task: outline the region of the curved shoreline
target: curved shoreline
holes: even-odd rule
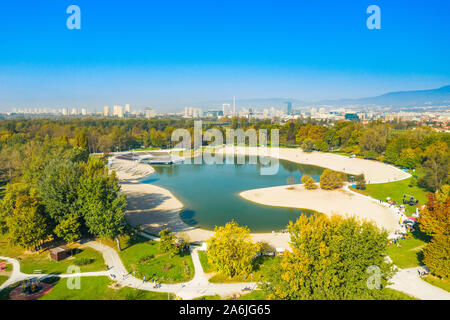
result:
[[[396,229],[399,219],[393,212],[381,204],[376,202],[349,192],[345,189],[341,189],[330,191],[320,189],[312,190],[307,190],[301,185],[284,186],[280,186],[248,190],[238,194],[243,198],[254,203],[271,206],[296,208],[314,210],[330,216],[334,214],[349,216],[353,216],[370,221],[374,221],[378,227],[383,228],[391,233]]]
[[[157,234],[160,230],[169,227],[178,235],[182,233],[188,236],[191,242],[199,242],[204,241],[213,235],[214,231],[189,226],[181,219],[179,215],[183,205],[169,190],[150,184],[144,184],[136,181],[154,173],[154,168],[146,164],[137,164],[130,161],[122,160],[117,164],[118,158],[113,160],[110,170],[118,170],[117,175],[121,183],[122,189],[128,196],[128,204],[126,216],[129,223],[153,234]],[[243,191],[239,195],[249,201],[260,204],[281,207],[290,207],[314,210],[328,214],[353,214],[359,217],[374,221],[378,225],[392,232],[395,228],[395,216],[392,211],[390,215],[385,211],[385,218],[379,213],[389,209],[383,208],[374,209],[374,204],[367,200],[348,193],[343,197],[342,190],[316,193],[321,195],[314,204],[298,202],[292,195],[286,197],[285,191],[287,186],[278,186],[267,188]],[[410,175],[395,167],[374,161],[362,159],[353,159],[340,155],[317,152],[307,153],[299,149],[287,149],[281,148],[277,150],[270,148],[226,147],[217,151],[226,154],[233,153],[238,154],[268,156],[297,163],[317,166],[356,175],[364,172],[367,182],[376,183],[382,183],[402,180],[410,177]],[[288,233],[273,233],[252,233],[252,238],[256,241],[264,241],[276,248],[282,247],[288,249],[290,238]],[[359,205],[370,208],[369,213],[354,212],[354,202],[350,207],[345,197],[352,197],[353,201],[357,200]],[[261,200],[258,193],[264,192],[266,199]],[[317,203],[326,204],[323,208],[317,208]],[[370,213],[379,212],[374,218]],[[296,186],[297,191],[304,187]],[[329,195],[334,199],[330,203]],[[280,201],[280,194],[285,198]],[[269,194],[263,191],[270,190]],[[308,196],[312,195],[310,190]]]

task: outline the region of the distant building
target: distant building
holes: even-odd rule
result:
[[[205,115],[206,117],[211,118],[217,118],[224,115],[223,111],[217,110],[208,110]]]
[[[285,102],[286,106],[286,113],[287,115],[291,115],[292,113],[292,103],[290,102]]]
[[[149,119],[155,117],[156,113],[153,109],[149,108],[145,108],[144,112],[145,116],[145,118]]]
[[[115,105],[113,109],[113,115],[114,117],[123,118],[124,116],[124,110],[123,106],[117,105]]]
[[[359,120],[359,116],[355,113],[346,113],[344,117],[346,120],[357,121]]]
[[[224,116],[231,116],[233,113],[231,109],[231,105],[227,103],[224,103],[222,106],[222,112]]]

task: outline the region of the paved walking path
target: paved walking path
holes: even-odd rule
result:
[[[190,282],[175,284],[161,284],[160,288],[155,288],[153,282],[145,282],[132,276],[127,271],[120,258],[119,254],[112,248],[105,245],[101,245],[97,242],[88,242],[85,245],[102,252],[105,261],[110,268],[108,272],[112,275],[117,282],[124,286],[132,287],[141,290],[172,293],[186,300],[207,295],[215,295],[228,296],[234,293],[242,293],[242,288],[247,287],[256,288],[256,283],[241,283],[219,284],[213,284],[208,281],[210,275],[205,274],[201,265],[198,255],[198,249],[191,250],[191,255],[195,271],[194,277]]]
[[[422,300],[450,300],[450,293],[427,282],[421,279],[418,273],[419,270],[423,270],[423,267],[417,267],[415,268],[401,269],[395,274],[391,280],[393,284],[388,287],[405,293],[415,297]]]
[[[57,275],[62,278],[66,278],[78,276],[107,276],[121,285],[135,288],[141,290],[175,294],[185,300],[189,300],[198,297],[210,295],[219,295],[223,297],[236,293],[243,293],[242,288],[249,287],[255,290],[257,283],[236,283],[222,284],[210,283],[208,280],[211,275],[205,274],[201,265],[198,254],[198,249],[191,250],[191,255],[193,262],[195,271],[194,278],[189,282],[177,284],[161,284],[160,288],[155,288],[153,283],[143,281],[134,277],[128,273],[120,258],[119,254],[112,248],[97,242],[91,241],[82,245],[87,246],[101,252],[108,267],[108,271],[93,272]],[[392,279],[393,284],[389,287],[423,300],[450,300],[450,293],[421,280],[418,274],[420,268],[399,269]],[[38,277],[42,279],[47,277],[56,276],[51,274],[37,275],[25,274],[20,271],[20,263],[15,259],[0,256],[0,259],[5,260],[13,265],[13,270],[10,277],[5,283],[0,286],[0,291],[12,284],[33,277]]]
[[[9,279],[0,286],[0,291],[8,286],[23,280],[35,277],[43,279],[53,276],[57,276],[61,278],[67,278],[79,276],[83,277],[90,276],[107,276],[121,285],[135,288],[141,290],[175,294],[185,300],[190,300],[198,297],[217,294],[223,297],[231,295],[235,293],[245,293],[241,290],[246,287],[256,288],[257,283],[243,283],[215,284],[208,281],[211,275],[205,274],[201,265],[198,254],[198,249],[191,250],[191,255],[195,270],[194,277],[191,281],[185,283],[173,284],[161,284],[157,289],[150,279],[146,282],[136,278],[129,274],[122,262],[118,253],[112,248],[98,242],[91,241],[83,244],[83,245],[94,249],[102,253],[104,260],[108,267],[108,271],[91,272],[58,275],[54,274],[27,274],[20,272],[20,263],[15,259],[0,256],[0,259],[6,260],[13,265],[13,270]]]

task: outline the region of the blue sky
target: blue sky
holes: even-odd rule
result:
[[[229,99],[234,95],[240,98],[261,98],[286,97],[309,100],[377,95],[388,91],[433,88],[450,84],[450,1],[424,0],[367,1],[363,0],[329,1],[201,0],[169,1],[117,0],[113,1],[93,0],[36,0],[2,1],[0,9],[0,110],[8,110],[14,107],[86,107],[99,110],[105,105],[129,103],[139,108],[149,106],[161,110],[174,110],[203,101]],[[67,30],[66,25],[66,7],[76,3],[81,9],[82,30]],[[370,30],[366,28],[367,6],[375,4],[381,8],[381,30]]]

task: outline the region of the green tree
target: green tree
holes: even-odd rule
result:
[[[232,221],[221,227],[215,227],[215,232],[214,236],[207,240],[207,248],[208,262],[219,272],[230,277],[237,275],[247,275],[253,271],[253,261],[260,248],[260,244],[252,241],[249,228],[240,226],[236,222]]]
[[[54,221],[55,226],[69,215],[78,212],[78,187],[81,174],[79,166],[71,161],[64,159],[55,159],[50,162],[44,170],[42,178],[38,184],[38,188],[44,205],[46,210],[49,214],[50,218]]]
[[[79,219],[75,213],[72,213],[59,222],[59,224],[55,227],[54,231],[55,235],[69,243],[73,242],[80,238],[81,234],[81,224],[79,221]]]
[[[79,196],[79,211],[85,222],[86,226],[91,233],[102,238],[117,239],[125,227],[124,212],[126,205],[126,196],[120,190],[120,186],[113,176],[109,177],[103,169],[99,172],[92,174],[83,174],[81,178],[78,190]],[[120,251],[120,244],[118,241],[118,247]]]
[[[364,174],[360,174],[355,177],[356,186],[356,189],[362,190],[366,189],[366,182]]]
[[[40,203],[38,199],[28,195],[21,195],[17,199],[11,216],[7,218],[8,234],[9,239],[12,244],[27,248],[31,248],[36,249],[36,247],[44,242],[48,236],[48,226],[43,207]]]
[[[179,248],[176,243],[176,236],[172,233],[170,229],[167,228],[159,232],[160,240],[158,246],[159,244],[159,251],[164,253],[168,253],[172,256],[176,256],[179,252]]]
[[[422,180],[428,188],[434,192],[439,189],[443,185],[449,183],[450,175],[450,154],[448,144],[443,142],[438,142],[434,144],[427,147],[424,154],[425,157],[425,161],[423,165],[423,169],[425,174]]]
[[[318,187],[315,180],[309,175],[305,175],[301,178],[301,182],[305,185],[304,186],[307,190],[311,190],[319,188]]]
[[[348,218],[337,216],[328,217],[322,214],[310,216],[301,216],[295,223],[291,222],[288,228],[291,235],[291,244],[292,252],[286,252],[281,262],[269,269],[264,278],[266,282],[262,284],[262,288],[270,299],[291,300],[317,300],[328,299],[332,300],[363,299],[373,299],[382,297],[382,290],[387,284],[392,274],[392,265],[385,260],[387,241],[387,232],[379,230],[377,226],[373,223],[358,220],[354,217]]]
[[[302,144],[301,145],[302,150],[305,152],[309,152],[313,151],[314,147],[314,143],[312,139],[307,138],[305,139],[304,139]]]
[[[342,187],[345,180],[345,174],[343,173],[337,172],[330,169],[325,169],[322,174],[320,180],[320,187],[325,190],[333,190]]]
[[[327,143],[324,141],[319,141],[314,144],[314,149],[320,151],[324,152],[328,152],[329,151],[329,147]]]

